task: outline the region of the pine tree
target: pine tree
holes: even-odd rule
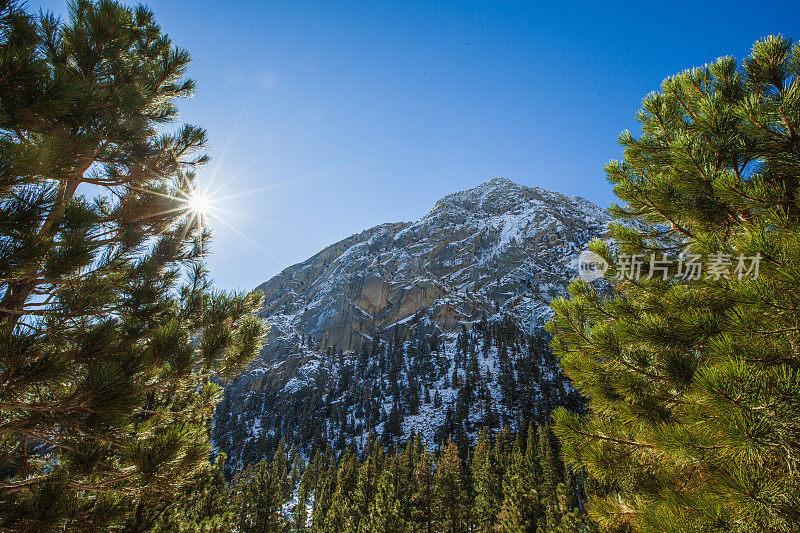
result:
[[[552,431],[548,425],[538,426],[538,454],[537,454],[539,462],[542,480],[541,486],[544,493],[543,496],[554,503],[556,489],[562,478],[561,474],[562,470],[553,439]]]
[[[397,495],[401,502],[402,517],[404,524],[410,527],[411,523],[412,508],[411,504],[415,491],[415,473],[416,465],[420,460],[423,447],[422,443],[420,439],[413,429],[412,429],[399,460],[398,468]]]
[[[576,500],[580,490],[573,476],[563,476],[564,469],[554,469],[558,477],[554,494],[541,498],[548,490],[541,471],[550,459],[540,460],[540,435],[546,435],[532,427],[527,430],[527,445],[523,444],[525,433],[512,434],[509,429],[500,431],[492,448],[486,433],[482,434],[472,456],[473,469],[465,468],[456,445],[448,441],[435,461],[417,434],[411,436],[400,456],[396,450],[386,456],[377,438],[368,449],[360,466],[354,452],[347,451],[336,460],[329,454],[318,454],[306,469],[299,491],[299,502],[309,499],[304,494],[313,494],[313,524],[310,529],[315,532],[359,531],[364,532],[412,532],[416,533],[482,531],[533,532],[543,531],[587,533],[594,530]],[[304,506],[302,511],[295,510],[294,531],[305,531],[308,521],[299,520],[306,511]],[[249,466],[237,479],[255,478]],[[487,498],[487,489],[492,489],[493,498]]]
[[[541,480],[536,443],[537,433],[529,427],[527,445],[523,453],[520,434],[510,451],[510,457],[503,484],[503,500],[499,517],[499,530],[504,533],[533,533],[542,527],[544,515],[541,503]]]
[[[353,531],[357,528],[359,516],[357,503],[355,498],[359,472],[359,467],[357,459],[352,451],[348,449],[340,459],[338,471],[337,488],[332,500],[332,505],[327,515],[326,526],[330,531]]]
[[[370,513],[363,522],[361,530],[377,533],[401,533],[407,530],[407,524],[404,518],[404,506],[408,503],[401,501],[399,490],[400,481],[399,458],[394,454],[389,461],[385,464],[378,482],[375,497],[370,508]]]
[[[415,467],[414,476],[414,492],[411,499],[412,511],[412,520],[415,525],[414,531],[419,532],[432,533],[434,521],[433,513],[434,493],[433,460],[427,449],[423,449],[419,460]]]
[[[435,502],[436,530],[445,533],[461,533],[464,526],[464,496],[462,484],[463,482],[461,461],[456,444],[448,440],[441,453],[436,467],[435,482]]]
[[[302,477],[305,466],[305,460],[298,452],[295,444],[293,444],[289,453],[289,458],[291,466],[291,473],[289,481],[289,487],[292,488],[297,487]]]
[[[153,532],[198,531],[218,533],[223,533],[230,530],[230,524],[234,523],[235,517],[232,509],[235,508],[237,495],[231,490],[225,480],[223,472],[226,456],[221,453],[216,458],[215,463],[207,463],[202,470],[194,484],[185,486],[174,501],[157,520],[152,528]]]
[[[276,470],[263,459],[252,470],[252,475],[248,473],[242,476],[243,480],[243,485],[240,491],[238,527],[242,531],[248,533],[277,533],[283,529],[283,520],[280,513],[283,501],[282,488],[283,479],[276,477]]]
[[[354,499],[356,503],[357,515],[360,517],[367,517],[370,511],[370,507],[376,495],[378,483],[380,477],[382,465],[380,457],[382,453],[379,442],[375,444],[377,449],[374,453],[365,458],[364,464],[360,467]],[[365,520],[361,520],[359,524],[360,529],[365,529]]]
[[[71,2],[66,21],[47,13],[32,15],[8,0],[0,4],[0,299],[0,530],[104,529],[116,524],[134,532],[149,528],[171,499],[201,475],[209,453],[208,426],[219,393],[209,376],[233,376],[257,351],[262,328],[252,313],[260,305],[257,296],[212,292],[202,262],[209,236],[200,215],[191,211],[188,200],[195,190],[193,169],[208,161],[199,151],[206,142],[206,131],[187,124],[173,133],[163,133],[177,118],[176,100],[191,95],[195,83],[183,78],[190,57],[186,51],[174,46],[145,7],[128,8],[110,0]]]
[[[310,492],[311,479],[313,471],[309,464],[303,474],[298,489],[297,504],[293,512],[294,530],[299,533],[303,533],[307,530],[308,522],[308,504]]]
[[[402,435],[402,416],[397,403],[393,403],[391,410],[384,428],[384,438],[387,442],[391,442]]]
[[[475,500],[472,514],[479,532],[490,532],[494,529],[502,498],[501,473],[494,455],[494,449],[485,430],[481,430],[472,458],[472,484],[475,495]]]
[[[270,464],[271,474],[277,481],[278,487],[278,496],[282,503],[290,497],[291,488],[286,449],[285,440],[281,439],[275,452],[273,459]]]
[[[623,133],[624,159],[605,168],[623,205],[614,207],[614,214],[624,222],[612,227],[613,244],[594,243],[591,249],[610,263],[608,287],[600,289],[577,280],[570,287],[571,301],[555,301],[554,347],[568,376],[590,400],[586,416],[558,411],[555,426],[568,461],[593,477],[588,510],[603,527],[643,531],[797,531],[800,520],[800,375],[798,371],[800,260],[800,47],[779,35],[759,40],[740,68],[730,56],[666,79],[659,90],[646,97],[638,114],[642,136]],[[630,263],[640,259],[643,263],[640,277]]]

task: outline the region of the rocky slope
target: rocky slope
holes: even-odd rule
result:
[[[403,338],[438,333],[452,340],[463,324],[475,323],[483,317],[511,316],[523,330],[528,330],[548,316],[550,300],[564,293],[567,284],[574,276],[574,260],[589,240],[602,234],[609,220],[608,213],[582,198],[520,185],[499,177],[472,189],[445,196],[419,221],[382,224],[332,245],[302,263],[290,267],[258,287],[266,297],[261,315],[271,326],[261,357],[227,389],[225,409],[233,413],[248,430],[240,433],[243,439],[270,428],[254,428],[244,407],[252,394],[286,399],[319,382],[321,373],[329,372],[326,361],[340,352],[350,353],[377,338],[389,339],[397,330]]]

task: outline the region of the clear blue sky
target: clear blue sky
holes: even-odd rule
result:
[[[644,95],[657,88],[664,77],[723,55],[745,56],[754,40],[774,32],[799,39],[800,2],[478,2],[212,1],[154,0],[147,3],[175,42],[193,54],[190,76],[198,81],[198,95],[181,106],[183,120],[204,126],[210,132],[212,163],[202,174],[219,185],[235,177],[218,196],[233,195],[301,178],[306,179],[230,199],[218,205],[232,213],[221,213],[236,231],[217,221],[211,269],[219,287],[249,289],[292,264],[345,237],[382,222],[418,219],[442,196],[501,175],[519,183],[580,195],[606,207],[614,198],[601,168],[608,160],[622,155],[615,138],[624,129],[636,130],[634,115]],[[65,2],[48,0],[39,5],[63,14]]]

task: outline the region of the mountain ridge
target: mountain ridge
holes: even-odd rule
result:
[[[574,274],[574,260],[590,239],[604,235],[610,218],[607,212],[583,198],[517,184],[505,178],[494,178],[470,189],[453,193],[441,198],[426,215],[415,221],[382,223],[334,243],[304,261],[291,266],[257,287],[265,296],[260,316],[271,326],[258,359],[227,388],[225,407],[236,419],[227,418],[223,449],[238,448],[237,440],[251,440],[296,416],[298,402],[323,401],[323,405],[342,401],[327,383],[341,379],[351,359],[367,347],[376,354],[388,349],[404,351],[404,342],[434,345],[433,338],[442,338],[441,361],[456,359],[456,337],[479,323],[510,320],[528,336],[550,316],[549,301],[566,293],[566,286]],[[500,397],[497,386],[500,346],[493,347],[476,366],[485,381],[486,397]],[[437,369],[433,376],[419,376],[419,381],[431,387],[426,394],[436,393],[455,402]],[[441,413],[425,411],[427,419],[418,421],[431,434],[441,422]],[[409,363],[399,362],[399,376],[416,376]],[[381,393],[378,385],[377,401],[398,401],[397,394]],[[279,423],[263,412],[269,405],[281,413]],[[350,427],[370,424],[350,413]],[[377,382],[388,384],[382,369]],[[381,424],[382,414],[371,421]],[[514,346],[518,341],[502,341]],[[238,449],[233,457],[243,456]]]
[[[480,287],[479,278],[486,270],[482,266],[501,255],[513,256],[525,239],[525,228],[519,222],[530,222],[530,208],[548,214],[568,206],[575,212],[582,211],[597,220],[608,221],[605,212],[581,197],[571,197],[538,188],[518,185],[505,178],[495,178],[473,188],[448,195],[438,201],[427,215],[416,221],[384,223],[350,236],[325,248],[305,261],[291,266],[256,288],[266,295],[263,317],[269,318],[283,309],[294,314],[300,330],[323,342],[326,335],[332,343],[335,337],[345,349],[352,349],[362,340],[432,304],[426,292],[442,296],[462,291],[460,305],[471,299],[471,307],[486,312],[492,311],[492,302],[482,298],[470,298],[465,292],[473,280]],[[417,280],[424,295],[416,304],[412,302],[393,315],[394,321],[375,318],[381,295],[375,294],[376,287],[360,292],[359,297],[330,303],[338,313],[350,313],[343,321],[358,319],[358,314],[373,322],[372,327],[356,327],[349,331],[343,323],[331,324],[331,318],[307,311],[318,301],[313,291],[325,291],[324,283],[336,283],[336,278],[366,272],[370,266],[374,267],[370,273],[390,278],[389,283],[412,276]],[[479,272],[472,272],[474,280],[465,279],[463,273],[448,271],[446,267],[472,251],[478,265]],[[352,255],[376,255],[391,249],[400,251],[391,258],[396,264],[354,265]],[[576,228],[574,215],[565,228],[573,241],[586,241],[573,233],[598,234],[604,229],[587,224]],[[487,233],[500,229],[496,247],[482,250],[480,240],[491,241]],[[427,249],[413,251],[414,258],[403,255],[419,240],[428,240]],[[462,247],[456,251],[458,242],[474,236],[473,250]],[[450,239],[424,233],[431,226],[436,233],[450,232]],[[506,264],[522,263],[520,254]],[[564,222],[562,217],[551,222],[556,226]],[[519,271],[517,277],[521,279],[526,272]],[[449,320],[444,326],[451,327],[454,322]],[[304,310],[298,304],[298,299],[306,306]],[[497,220],[500,215],[506,215],[505,220]],[[357,287],[351,287],[352,292],[359,292]],[[511,253],[504,253],[513,244]],[[465,226],[470,222],[474,223],[472,228]],[[546,240],[558,241],[558,236]]]

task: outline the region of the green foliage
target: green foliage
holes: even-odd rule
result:
[[[428,532],[432,531],[434,520],[434,512],[435,492],[433,466],[433,458],[427,449],[422,448],[421,442],[417,444],[420,451],[420,456],[414,471],[414,478],[413,493],[411,501],[411,519],[414,531],[423,531]]]
[[[479,532],[491,532],[494,528],[502,499],[502,472],[496,460],[494,450],[485,430],[480,432],[472,457],[472,486],[475,493],[475,498],[473,510],[473,516]]]
[[[177,119],[176,99],[190,96],[195,84],[183,77],[190,58],[185,50],[175,47],[145,7],[130,8],[109,0],[71,2],[66,21],[47,13],[32,15],[11,0],[0,3],[0,530],[148,530],[164,515],[175,498],[196,482],[210,483],[208,428],[219,389],[209,378],[233,376],[257,353],[263,328],[253,314],[261,302],[257,295],[228,294],[212,291],[202,261],[210,235],[200,216],[188,210],[187,199],[194,189],[194,169],[208,160],[198,152],[207,140],[205,130],[185,124],[172,133],[161,133]]]
[[[287,497],[284,487],[286,480],[286,476],[280,472],[281,460],[277,458],[270,464],[263,460],[253,467],[246,470],[237,484],[239,488],[238,509],[238,530],[248,533],[276,532],[282,530],[284,526],[284,519],[281,513],[282,506]]]
[[[532,426],[528,431],[528,441],[525,454],[522,450],[518,440],[511,450],[509,468],[503,482],[503,495],[502,506],[499,518],[499,530],[505,533],[528,532],[535,532],[544,515],[539,493],[542,488],[541,468],[538,462],[538,455],[536,437],[536,432]]]
[[[464,528],[464,516],[466,511],[464,503],[465,497],[463,484],[463,477],[461,461],[458,455],[458,448],[452,441],[448,441],[445,446],[439,458],[436,469],[435,482],[436,499],[434,504],[437,531],[456,533]]]
[[[738,256],[761,256],[759,276],[715,276],[707,271],[698,280],[677,275],[675,263],[666,280],[646,263],[639,279],[617,279],[603,291],[576,280],[570,288],[572,299],[554,301],[553,345],[569,378],[590,401],[590,413],[584,416],[561,410],[554,417],[568,463],[588,473],[589,514],[608,531],[687,531],[787,532],[800,530],[800,448],[800,375],[798,371],[798,298],[800,282],[800,47],[779,35],[760,40],[740,67],[729,57],[666,79],[659,91],[646,97],[638,114],[642,132],[639,139],[624,131],[619,140],[625,148],[623,161],[609,163],[606,170],[624,206],[614,206],[614,214],[624,222],[611,228],[612,244],[595,242],[592,249],[613,264],[609,274],[615,275],[614,254],[729,256],[736,268]]]
[[[230,531],[231,525],[235,523],[237,518],[230,502],[235,501],[236,495],[231,486],[226,483],[223,472],[225,454],[220,454],[214,463],[205,464],[194,483],[185,485],[174,500],[173,504],[166,509],[155,522],[152,531],[157,532],[189,533],[198,531],[206,533],[222,533]]]
[[[217,525],[227,523],[229,529],[275,533],[287,531],[330,533],[345,531],[361,532],[416,533],[484,531],[525,532],[550,531],[587,533],[593,529],[581,507],[581,487],[560,460],[556,442],[547,428],[530,425],[527,442],[522,435],[514,435],[507,428],[493,438],[483,431],[466,464],[460,457],[458,447],[449,440],[437,455],[430,451],[419,436],[409,438],[401,453],[386,454],[377,438],[360,459],[352,450],[346,450],[337,459],[328,452],[318,452],[308,464],[300,455],[280,456],[237,471],[229,484],[222,484],[220,460],[210,470],[214,476],[194,487],[161,523],[167,526],[157,531],[217,531]],[[555,466],[548,486],[542,473],[549,461]],[[540,446],[550,446],[551,460],[541,460]],[[293,470],[302,472],[298,483],[291,482]]]

